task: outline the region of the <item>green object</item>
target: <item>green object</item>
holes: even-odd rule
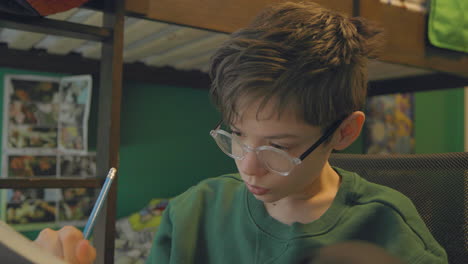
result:
[[[465,126],[464,107],[464,88],[456,88],[454,89],[438,90],[421,92],[415,93],[415,148],[416,154],[431,153],[464,152],[464,134],[468,132]]]
[[[158,205],[168,200],[166,199],[152,199],[149,204],[149,205],[139,212],[131,214],[128,219],[131,226],[135,231],[140,231],[146,229],[153,229],[157,228],[160,224],[162,216],[162,213],[165,208],[164,207],[158,208]]]
[[[341,186],[330,208],[317,220],[308,224],[295,223],[291,225],[286,225],[275,220],[267,212],[262,202],[256,199],[246,188],[239,175],[228,175],[206,180],[173,199],[163,214],[163,219],[154,240],[148,264],[187,263],[299,263],[319,247],[350,240],[362,240],[379,245],[395,256],[399,257],[407,263],[448,263],[447,256],[443,249],[432,236],[409,199],[400,193],[386,187],[367,182],[356,174],[335,168],[342,177]]]
[[[430,43],[436,47],[459,51],[468,53],[468,1],[464,0],[432,0],[429,17],[428,35]]]

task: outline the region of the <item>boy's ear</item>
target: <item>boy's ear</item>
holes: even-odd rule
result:
[[[338,150],[342,150],[349,146],[357,139],[361,132],[365,119],[365,114],[361,111],[356,111],[346,118],[337,130],[333,142],[333,149]]]

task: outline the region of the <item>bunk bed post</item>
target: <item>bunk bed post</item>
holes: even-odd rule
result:
[[[102,50],[100,70],[99,93],[98,127],[97,136],[97,175],[104,177],[110,167],[118,168],[118,161],[120,138],[120,111],[122,87],[123,55],[124,9],[124,0],[105,0],[103,22],[103,27],[111,28],[113,32],[111,38],[102,42]],[[108,196],[104,210],[98,218],[96,227],[94,231],[94,244],[98,252],[96,262],[94,263],[114,263],[114,257],[115,224],[116,214],[117,182],[118,177],[114,181]]]

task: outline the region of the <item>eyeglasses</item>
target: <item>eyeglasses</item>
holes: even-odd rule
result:
[[[297,158],[298,157],[293,157],[283,150],[270,146],[261,146],[253,148],[240,141],[236,136],[231,133],[221,129],[221,121],[217,124],[215,129],[211,130],[210,134],[222,151],[230,157],[237,160],[243,160],[248,152],[254,152],[259,160],[260,160],[267,169],[282,176],[288,176],[295,166],[299,165],[307,156],[331,136],[341,124],[344,120],[344,118],[333,123],[315,143]]]

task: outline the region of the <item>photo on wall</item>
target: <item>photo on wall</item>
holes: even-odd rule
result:
[[[95,153],[87,155],[60,155],[60,173],[61,177],[79,177],[83,178],[90,177],[96,177],[96,157]]]
[[[18,101],[11,101],[10,105],[9,114],[9,120],[10,124],[15,125],[26,125],[38,127],[47,127],[56,128],[58,124],[59,104],[55,103],[26,102]]]
[[[75,76],[62,78],[60,84],[61,103],[60,107],[59,124],[59,144],[58,148],[61,152],[68,153],[72,153],[85,154],[87,151],[87,137],[89,113],[90,109],[92,88],[92,81],[91,76],[87,75]]]
[[[60,124],[65,125],[82,126],[85,119],[85,105],[77,104],[71,104],[67,103],[65,104],[61,104],[60,109]]]
[[[10,125],[8,129],[8,142],[7,147],[13,150],[21,150],[25,149],[34,150],[47,150],[51,151],[57,147],[57,128],[45,127],[22,126],[18,126]]]
[[[73,224],[77,226],[83,225],[90,214],[96,198],[96,189],[91,188],[67,188],[61,190],[61,197],[59,203],[59,209],[58,220],[61,222],[66,222],[73,221]],[[96,177],[96,153],[89,153],[86,155],[59,155],[59,163],[60,177],[69,178],[74,177],[81,178]]]
[[[11,86],[9,95],[10,101],[32,102],[51,103],[57,103],[60,101],[59,94],[59,83],[57,78],[53,78],[30,76],[18,76],[9,79],[9,86]]]
[[[25,154],[29,151],[51,154],[58,151],[69,154],[83,154],[87,153],[88,124],[92,90],[92,79],[90,75],[84,75],[59,78],[54,78],[30,75],[5,75],[4,82],[4,110],[3,129],[8,132],[3,137],[3,147],[8,152]]]
[[[84,148],[85,142],[83,132],[81,127],[77,126],[69,125],[61,125],[59,130],[60,136],[59,145],[61,150],[66,149],[72,152],[76,151],[77,153],[81,153],[81,152],[85,147]]]
[[[6,218],[6,223],[14,225],[24,225],[56,222],[57,218],[57,201],[58,197],[57,193],[58,189],[13,189],[7,191]]]
[[[88,124],[92,90],[92,79],[90,75],[83,75],[58,78],[30,75],[4,75],[3,128],[6,133],[2,133],[2,172],[0,177],[43,177],[50,178],[73,177],[96,177],[96,160],[95,153],[88,153],[87,143]],[[76,189],[57,190],[23,189],[13,190],[5,189],[0,191],[0,219],[14,225],[17,230],[27,231],[48,226],[59,226],[66,222],[72,221],[74,225],[81,226],[85,224],[85,220],[89,215],[91,206],[95,199],[94,190]]]
[[[364,152],[368,154],[409,154],[414,153],[415,149],[414,128],[414,97],[412,93],[376,96],[368,98],[366,108],[367,116],[364,129],[364,142],[365,148]]]
[[[58,145],[58,121],[60,98],[59,79],[38,76],[24,75],[6,75],[4,82],[4,109],[3,130],[8,132],[4,134],[2,141],[4,149],[8,152],[13,152],[27,154],[28,151],[38,151],[52,153],[55,151]]]
[[[41,156],[19,155],[9,155],[8,160],[7,167],[8,177],[57,177],[57,156]]]
[[[59,203],[58,221],[76,221],[87,220],[90,215],[94,205],[96,198],[95,193],[96,195],[95,189],[81,188],[66,188],[61,190],[61,199]]]

